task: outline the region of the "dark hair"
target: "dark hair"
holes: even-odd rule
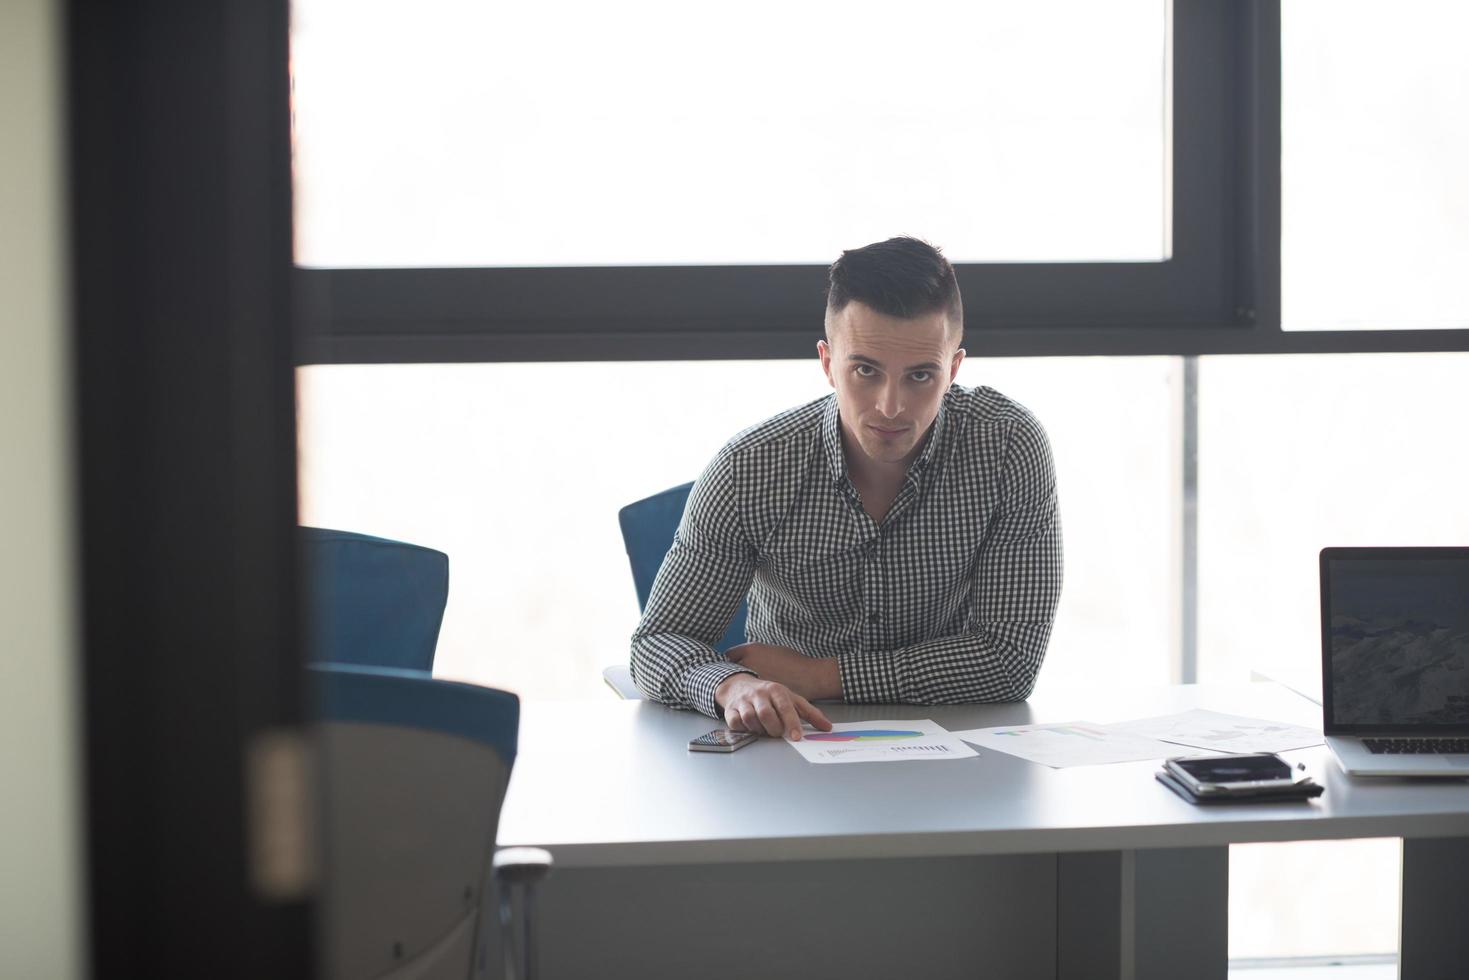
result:
[[[963,305],[953,267],[937,248],[921,240],[909,237],[896,237],[856,249],[848,250],[830,267],[827,308],[830,313],[840,313],[851,301],[857,301],[878,313],[907,319],[938,312],[946,313],[952,328],[963,331]]]

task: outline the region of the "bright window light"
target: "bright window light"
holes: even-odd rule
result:
[[[830,392],[814,355],[808,361],[332,366],[303,367],[299,373],[301,523],[384,535],[438,548],[450,555],[450,595],[435,661],[435,675],[512,689],[530,698],[612,697],[599,678],[603,666],[626,662],[638,611],[616,512],[627,503],[694,478],[728,437],[761,419]],[[1170,614],[1177,586],[1173,531],[1176,462],[1170,406],[1177,395],[1177,360],[1168,358],[966,360],[959,382],[991,385],[1031,407],[1049,431],[1057,464],[1065,538],[1066,584],[1040,685],[1166,684],[1176,621]]]
[[[929,0],[900,7],[874,0],[757,0],[728,6],[657,0],[488,3],[483,0],[295,0],[292,37],[298,263],[326,267],[829,263],[843,249],[904,233],[940,244],[954,261],[1158,261],[1168,258],[1167,4],[1162,0],[1066,0],[1021,4],[1000,0]]]
[[[1284,329],[1469,328],[1469,59],[1464,58],[1464,39],[1469,36],[1469,6],[1458,0],[1409,0],[1389,6],[1375,0],[1293,0],[1282,4],[1282,316]]]
[[[1325,546],[1450,544],[1469,541],[1469,511],[1461,505],[1469,461],[1453,450],[1469,408],[1469,353],[1202,357],[1199,372],[1199,669],[1203,683],[1239,683],[1257,674],[1270,677],[1318,699],[1322,688],[1318,553]],[[1231,848],[1230,955],[1235,958],[1381,954],[1397,953],[1401,851],[1397,840],[1239,845]]]

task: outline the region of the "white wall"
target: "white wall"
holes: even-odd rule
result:
[[[0,918],[0,976],[41,980],[82,976],[79,785],[77,758],[69,408],[65,307],[60,12],[58,0],[5,0],[0,3],[0,203],[0,630]]]

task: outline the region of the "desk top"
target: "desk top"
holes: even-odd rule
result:
[[[1312,802],[1191,806],[1154,781],[1157,762],[1142,762],[1055,770],[991,750],[963,760],[835,765],[812,765],[781,740],[767,739],[729,755],[688,752],[686,741],[716,726],[712,719],[647,702],[607,701],[524,703],[519,750],[500,825],[499,844],[546,846],[563,867],[970,855],[1224,845],[1237,842],[1389,836],[1469,836],[1469,780],[1356,779],[1343,775],[1324,746],[1284,753],[1327,787],[1324,796]],[[950,730],[1083,720],[1104,723],[1203,708],[1320,728],[1320,708],[1277,684],[1182,686],[1125,690],[1049,690],[1025,703],[942,707],[823,705],[834,722],[929,717]]]

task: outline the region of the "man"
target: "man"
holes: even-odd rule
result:
[[[729,728],[800,739],[803,721],[825,731],[832,726],[813,700],[926,704],[1018,700],[1028,697],[1045,653],[1062,579],[1060,528],[1051,452],[1043,429],[1027,410],[992,389],[951,386],[962,361],[963,305],[952,267],[936,248],[913,238],[897,238],[845,252],[830,269],[824,340],[816,345],[822,368],[835,393],[739,433],[717,454],[695,485],[632,642],[631,672],[641,691],[654,700],[724,718]],[[722,655],[712,648],[748,593],[747,641]]]

